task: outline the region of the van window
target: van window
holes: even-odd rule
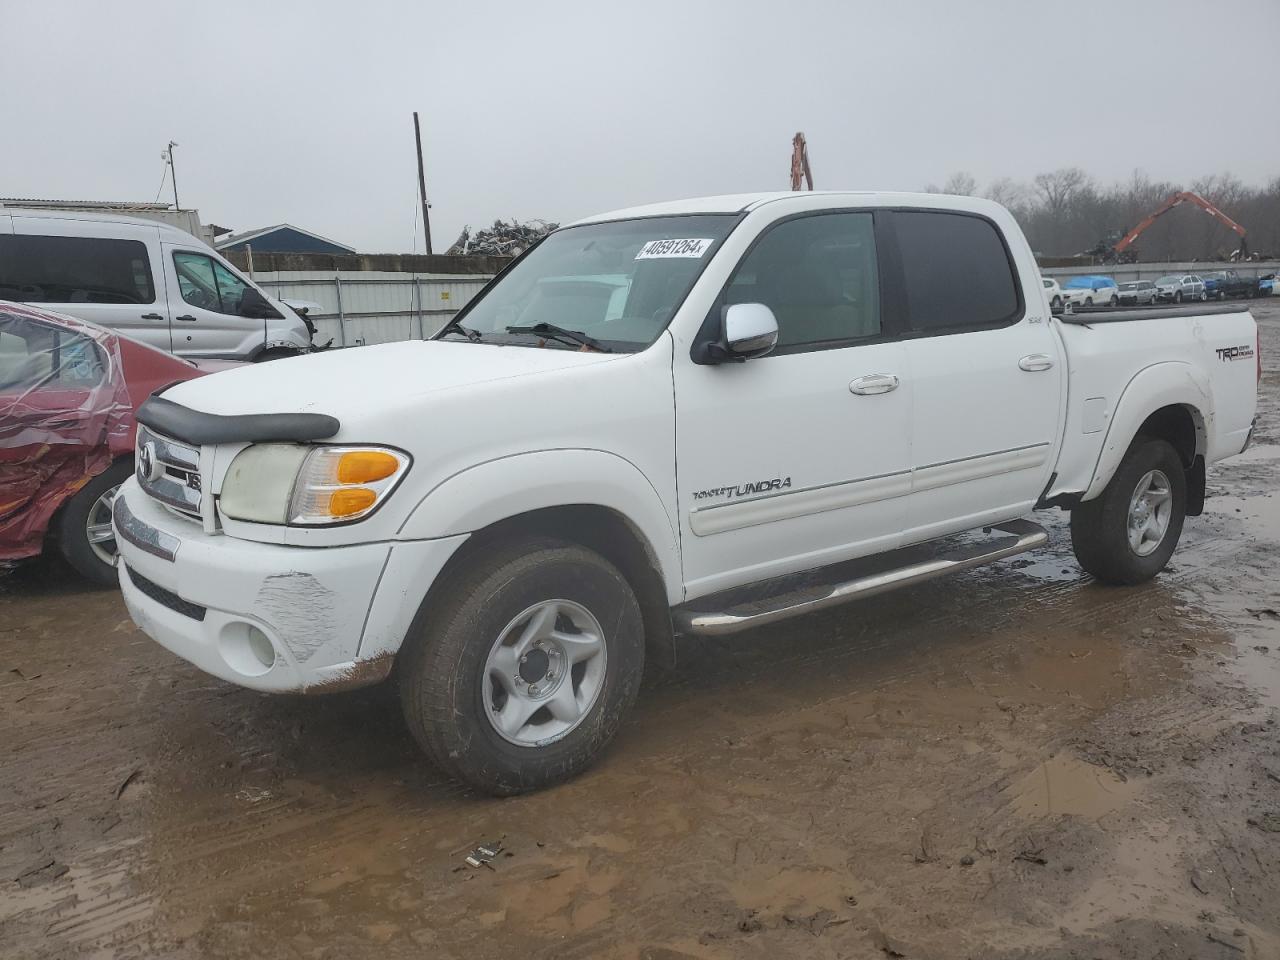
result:
[[[206,255],[190,252],[174,252],[173,257],[182,298],[191,305],[215,312],[237,316],[241,315],[241,302],[248,285],[216,260]]]
[[[903,269],[911,328],[922,333],[954,332],[966,328],[1001,326],[1021,318],[1022,306],[1018,283],[1003,240],[992,223],[978,216],[932,211],[898,211],[893,218]]]
[[[0,234],[0,298],[21,302],[66,304],[87,303],[114,304],[150,304],[156,300],[146,245],[141,241],[120,239]]]
[[[724,304],[763,303],[773,311],[779,327],[777,353],[796,352],[880,335],[881,331],[879,278],[872,213],[859,212],[813,215],[786,220],[770,228],[743,259],[725,291]]]

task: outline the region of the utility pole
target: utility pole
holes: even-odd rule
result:
[[[425,248],[427,255],[433,254],[429,219],[429,206],[425,186],[425,179],[420,130],[419,116],[416,110],[413,114],[415,133],[415,141],[417,156],[418,175],[424,232]]]
[[[176,167],[174,163],[173,148],[180,144],[170,140],[168,146],[166,153],[166,158],[169,164],[174,196],[174,205],[176,210],[180,210],[176,180]]]

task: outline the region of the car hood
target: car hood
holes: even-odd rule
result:
[[[607,362],[620,355],[564,349],[445,341],[408,341],[318,353],[249,365],[179,384],[165,392],[165,398],[192,409],[222,415],[265,413],[320,413],[343,419],[349,413],[399,405],[425,395],[501,380],[533,376]]]

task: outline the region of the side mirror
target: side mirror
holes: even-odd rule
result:
[[[256,288],[246,286],[242,294],[239,306],[239,313],[242,317],[257,319],[280,319],[280,314]]]
[[[778,324],[772,311],[767,305],[760,303],[729,304],[721,310],[719,338],[702,340],[695,348],[693,359],[698,364],[716,364],[728,362],[741,362],[766,355],[776,347],[778,336]]]

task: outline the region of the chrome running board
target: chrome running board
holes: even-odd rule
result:
[[[997,530],[1012,535],[992,541],[954,545],[937,554],[941,544],[935,541],[852,562],[871,569],[857,576],[834,583],[794,588],[757,599],[745,599],[719,610],[704,609],[716,598],[702,598],[690,607],[677,608],[671,612],[677,630],[698,635],[723,636],[821,610],[851,601],[934,579],[1019,554],[1044,545],[1049,536],[1041,526],[1026,520],[1014,520],[982,528],[984,531]],[[733,591],[722,598],[742,592]]]

